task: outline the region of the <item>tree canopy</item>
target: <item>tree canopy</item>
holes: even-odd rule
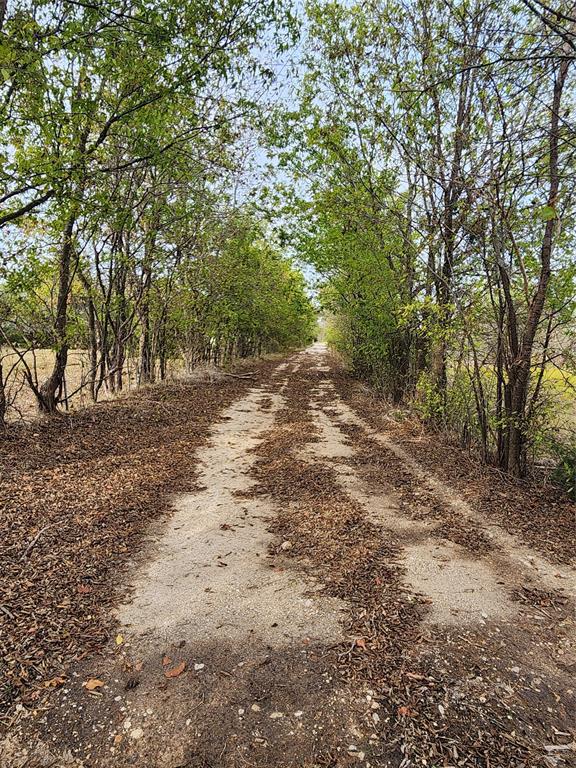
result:
[[[183,3],[47,2],[31,0],[8,5],[2,18],[0,137],[0,224],[3,246],[0,279],[0,342],[9,348],[0,383],[21,369],[43,412],[51,413],[67,403],[66,371],[70,346],[88,349],[89,362],[83,383],[95,400],[103,390],[122,390],[129,360],[135,360],[138,384],[164,377],[170,360],[221,362],[236,355],[245,356],[302,344],[310,338],[315,322],[304,284],[270,236],[245,196],[238,200],[250,132],[257,123],[273,75],[258,52],[264,40],[269,51],[280,51],[294,38],[295,20],[281,1],[250,3],[228,0],[209,5],[191,0]],[[54,367],[44,378],[27,354],[43,346],[54,349]],[[1,417],[7,407],[4,393]]]
[[[324,275],[325,308],[333,313],[335,338],[357,373],[370,379],[395,401],[412,400],[430,423],[457,431],[465,442],[479,447],[485,458],[520,476],[529,465],[574,440],[570,429],[561,434],[553,412],[561,406],[573,424],[574,376],[574,130],[573,126],[575,23],[570,5],[551,9],[545,3],[427,2],[414,1],[357,3],[311,2],[296,106],[280,113],[269,134],[298,191],[290,205],[298,249]]]

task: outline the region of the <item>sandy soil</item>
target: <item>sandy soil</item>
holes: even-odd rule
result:
[[[197,493],[184,495],[175,501],[174,514],[159,541],[151,561],[136,578],[132,602],[119,609],[120,631],[129,637],[133,629],[157,642],[159,636],[166,643],[178,641],[184,632],[188,642],[200,642],[221,632],[230,641],[244,644],[250,640],[267,643],[274,647],[310,639],[316,641],[337,641],[340,634],[338,615],[345,606],[308,598],[311,586],[289,571],[269,568],[266,561],[272,537],[267,531],[266,521],[275,511],[268,500],[247,499],[243,502],[237,498],[251,486],[248,474],[253,456],[249,451],[257,445],[261,433],[272,426],[275,412],[282,404],[281,394],[272,394],[270,408],[262,410],[258,404],[266,392],[254,388],[243,401],[232,406],[215,429],[211,445],[202,452],[199,484],[205,488]]]
[[[286,371],[294,375],[299,363],[278,366],[272,392],[260,386],[225,411],[207,447],[200,453],[199,491],[175,497],[172,518],[152,531],[148,560],[132,575],[129,599],[118,608],[118,642],[107,656],[78,667],[69,686],[61,690],[58,708],[40,722],[44,736],[28,736],[35,744],[22,751],[21,738],[4,742],[4,765],[27,766],[30,760],[53,765],[137,765],[180,766],[192,747],[200,765],[226,750],[227,738],[237,739],[236,730],[248,730],[247,743],[238,748],[239,753],[256,748],[281,755],[289,741],[289,751],[303,760],[314,753],[318,732],[335,730],[344,747],[354,737],[350,714],[356,694],[330,685],[333,676],[322,660],[323,648],[337,645],[344,639],[339,615],[347,608],[345,602],[321,595],[323,584],[283,566],[281,557],[270,563],[268,549],[273,539],[266,527],[275,510],[269,499],[248,499],[251,483],[249,472],[256,447],[282,405]],[[88,678],[104,682],[88,695],[81,685]],[[203,734],[207,725],[212,730],[207,743]]]

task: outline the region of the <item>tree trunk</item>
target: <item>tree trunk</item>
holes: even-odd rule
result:
[[[526,468],[527,427],[526,420],[526,407],[530,383],[533,348],[536,335],[546,300],[551,273],[551,260],[557,218],[555,214],[546,221],[543,239],[540,251],[540,272],[536,291],[528,309],[528,314],[518,354],[511,364],[509,374],[510,400],[510,420],[507,457],[507,470],[514,476],[524,476]],[[559,189],[559,141],[560,137],[559,117],[562,95],[570,63],[569,59],[563,59],[559,64],[555,79],[550,121],[549,142],[549,189],[547,203],[548,208],[555,210]]]
[[[68,355],[67,325],[69,296],[71,281],[71,268],[73,253],[73,233],[75,222],[75,215],[71,215],[66,224],[60,254],[58,291],[54,332],[56,347],[55,361],[51,375],[44,381],[39,390],[38,403],[41,411],[50,414],[55,413],[59,404]]]
[[[1,361],[0,363],[0,428],[3,428],[5,424],[5,420],[6,410],[7,405],[6,401],[5,384],[3,376],[3,369]]]
[[[139,363],[139,384],[143,384],[151,382],[153,378],[153,358],[151,346],[150,309],[149,304],[148,287],[142,300],[142,304],[139,312],[141,329],[140,330]],[[148,273],[146,280],[149,288],[149,282],[150,278]]]
[[[96,383],[98,363],[98,341],[96,321],[96,309],[92,294],[92,288],[84,273],[80,270],[78,275],[87,294],[86,305],[86,311],[88,324],[89,338],[89,364],[88,379],[90,396],[93,402],[96,400]]]
[[[140,333],[138,379],[138,385],[152,382],[154,377],[154,358],[152,346],[152,334],[150,312],[150,296],[152,281],[152,255],[154,250],[156,237],[155,222],[147,235],[145,246],[144,262],[142,269],[142,292],[138,312],[140,323]]]

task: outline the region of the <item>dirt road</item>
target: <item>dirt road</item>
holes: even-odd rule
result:
[[[80,661],[56,695],[56,705],[40,721],[24,717],[3,744],[3,766],[156,766],[163,768],[329,766],[540,766],[552,768],[576,764],[575,701],[575,571],[530,548],[520,537],[489,520],[353,407],[324,346],[318,344],[278,365],[271,375],[230,407],[213,429],[210,443],[199,451],[200,489],[175,497],[173,516],[153,530],[147,557],[132,574],[129,598],[117,608],[118,634],[104,655]]]

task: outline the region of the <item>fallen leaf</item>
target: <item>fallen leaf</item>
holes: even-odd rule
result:
[[[91,592],[92,592],[92,587],[87,585],[82,584],[77,587],[77,592],[81,594],[87,594]]]
[[[363,638],[357,638],[355,641],[355,646],[360,648],[364,650],[366,650],[366,640]]]
[[[66,682],[66,678],[61,676],[56,676],[58,677],[55,677],[50,680],[44,682],[44,686],[47,687],[57,687],[61,685]]]
[[[168,666],[170,665],[172,661],[170,657],[166,656],[164,656],[162,660],[162,665],[164,666]]]
[[[414,712],[407,706],[400,706],[397,711],[399,716],[403,716],[412,717],[414,716]]]
[[[118,634],[115,639],[116,645],[120,645],[124,642],[124,638],[123,635],[119,634]]]
[[[85,687],[87,691],[92,691],[103,686],[104,686],[104,682],[98,679],[90,679],[83,683],[83,687]]]
[[[174,678],[180,675],[185,670],[186,666],[186,662],[184,661],[174,667],[170,669],[166,669],[164,673],[166,678]]]

